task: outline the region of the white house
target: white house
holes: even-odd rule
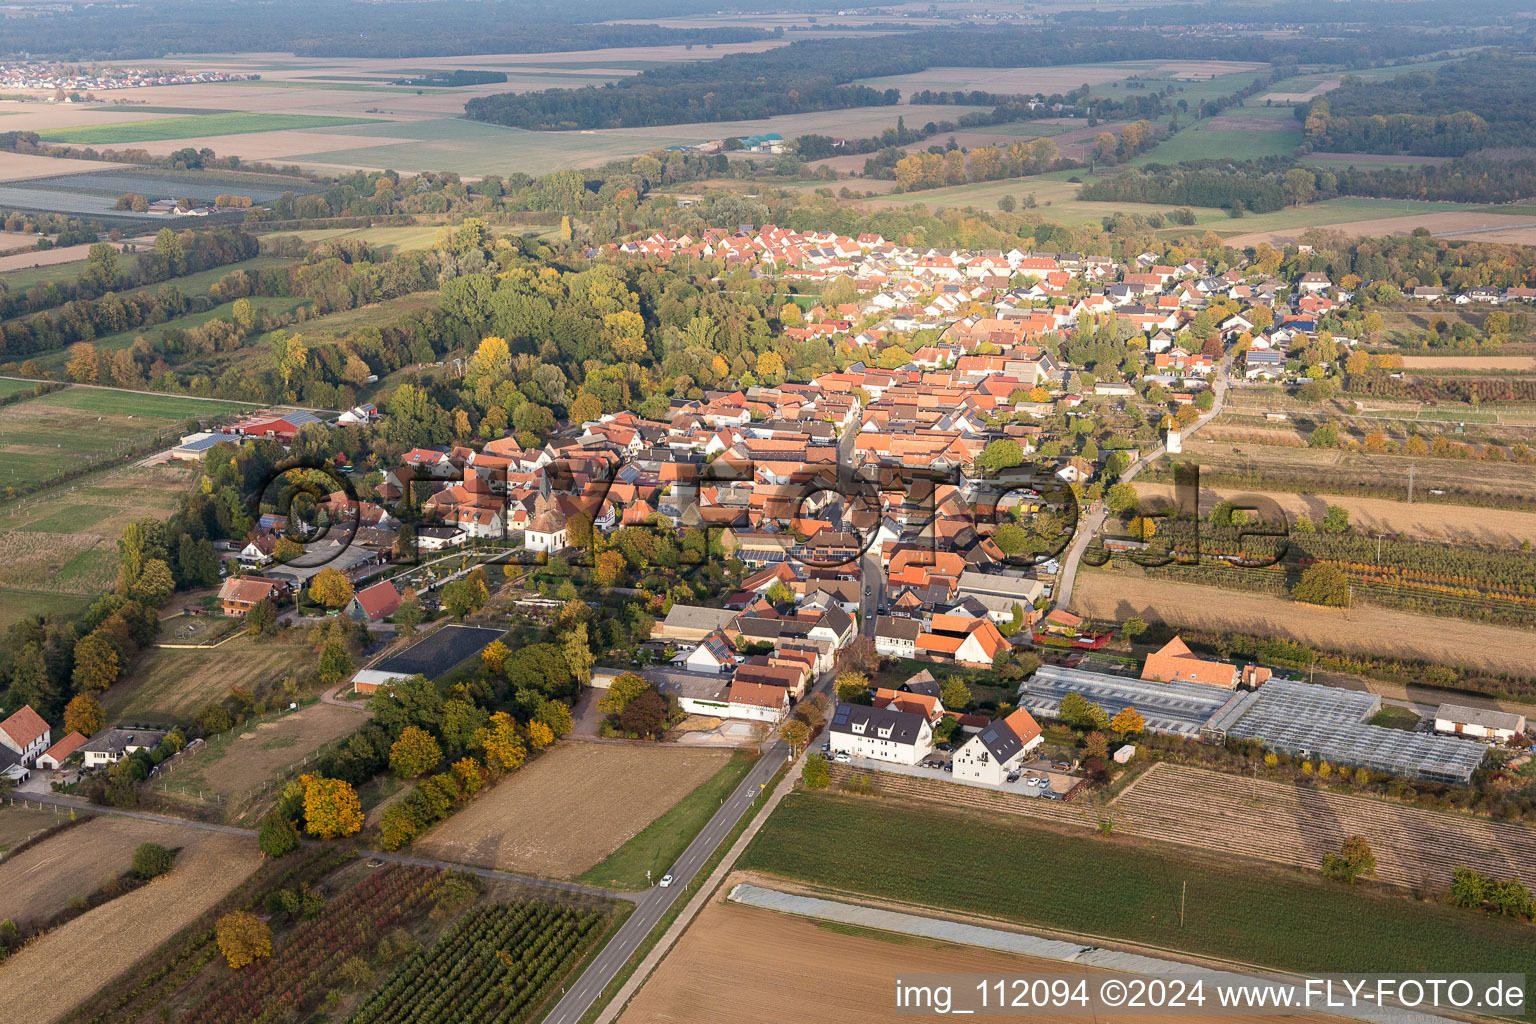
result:
[[[782,720],[789,711],[789,689],[771,684],[737,681],[730,686],[728,717],[776,723]]]
[[[99,733],[80,748],[85,768],[100,767],[116,763],[123,757],[142,749],[150,749],[157,745],[165,735],[164,731],[142,730],[110,729]]]
[[[1506,741],[1526,731],[1526,720],[1523,715],[1452,704],[1442,704],[1435,713],[1435,728],[1437,732],[1453,734],[1499,742]]]
[[[707,674],[721,674],[731,671],[737,663],[736,653],[722,633],[716,632],[706,637],[700,644],[691,651],[672,660],[691,672]]]
[[[32,765],[39,755],[48,749],[51,744],[51,730],[45,720],[29,705],[25,705],[0,723],[0,744],[14,755],[14,761],[24,765]]]
[[[833,753],[846,753],[852,756],[912,765],[929,756],[933,749],[933,736],[930,724],[923,715],[897,710],[892,707],[878,708],[852,704],[838,704],[828,730],[828,740]]]
[[[1027,711],[1021,708],[1002,720],[992,722],[965,742],[952,757],[953,777],[995,785],[1004,783],[1009,772],[1016,771],[1043,742],[1041,727]]]
[[[902,658],[910,659],[916,656],[916,642],[922,631],[922,623],[915,619],[882,615],[878,617],[875,634],[876,651],[883,657]]]

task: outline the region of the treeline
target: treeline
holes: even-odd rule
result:
[[[481,3],[454,0],[435,4],[428,18],[414,5],[372,4],[361,18],[357,4],[343,0],[278,0],[264,8],[264,17],[254,19],[238,0],[176,0],[156,5],[154,19],[145,19],[126,8],[65,4],[7,26],[6,50],[68,59],[155,58],[171,53],[211,53],[288,51],[310,57],[419,57],[473,54],[553,52],[635,46],[707,45],[746,42],[767,38],[770,32],[745,26],[702,29],[673,29],[651,24],[597,24],[609,20],[669,18],[692,11],[714,11],[717,7],[691,3],[661,4],[640,0],[605,0],[595,5],[558,4],[549,0]]]
[[[1536,194],[1536,159],[1503,161],[1463,158],[1436,165],[1352,168],[1323,171],[1284,157],[1269,157],[1250,161],[1208,160],[1183,162],[1175,166],[1152,164],[1083,186],[1078,197],[1085,200],[1190,205],[1260,213],[1277,211],[1284,207],[1350,195],[1378,198],[1487,203],[1513,202]]]
[[[1140,31],[1091,34],[1043,29],[957,29],[895,34],[863,40],[854,48],[842,39],[805,40],[762,52],[730,55],[719,60],[666,65],[601,87],[501,94],[471,99],[465,109],[470,118],[508,126],[536,129],[595,129],[760,118],[778,114],[899,103],[898,90],[877,90],[853,84],[861,79],[917,72],[932,66],[1015,67],[1022,61],[1041,66],[1137,59],[1215,59],[1342,64],[1373,53],[1379,58],[1445,46],[1443,38],[1366,34],[1354,39],[1289,40],[1285,54],[1277,54],[1272,41],[1179,37]]]
[[[1307,145],[1316,151],[1350,152],[1458,157],[1487,147],[1516,147],[1536,144],[1536,130],[1529,113],[1536,100],[1536,58],[1487,53],[1433,70],[1410,72],[1385,81],[1367,81],[1349,75],[1339,88],[1296,109],[1297,118],[1305,124]]]

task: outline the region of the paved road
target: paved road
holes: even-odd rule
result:
[[[874,638],[879,607],[883,601],[885,578],[881,553],[875,549],[865,553],[861,560],[861,585],[863,589],[861,596],[861,632],[866,636]]]
[[[575,1024],[593,1005],[673,904],[686,895],[695,878],[787,758],[788,748],[782,741],[775,741],[757,761],[744,779],[672,867],[673,883],[668,888],[654,887],[638,898],[637,908],[570,987],[544,1020],[544,1024]]]
[[[1103,527],[1109,513],[1100,502],[1094,502],[1079,527],[1058,575],[1052,607],[1059,610],[1067,610],[1071,604],[1076,574],[1086,548]],[[1227,355],[1218,366],[1217,378],[1212,387],[1214,400],[1211,409],[1199,417],[1181,436],[1186,437],[1202,428],[1222,412],[1229,381],[1229,371],[1233,356]],[[1166,444],[1160,444],[1126,469],[1116,482],[1129,483],[1146,467],[1166,454]]]

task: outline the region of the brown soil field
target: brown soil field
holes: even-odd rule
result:
[[[1287,103],[1304,103],[1316,96],[1336,88],[1341,84],[1342,76],[1332,75],[1324,78],[1315,86],[1303,92],[1285,93],[1277,92],[1266,94],[1258,99],[1262,102]]]
[[[1437,236],[1457,240],[1479,241],[1509,245],[1536,245],[1536,224],[1526,222],[1521,226],[1513,226],[1509,228],[1496,228],[1488,230],[1475,230],[1442,232]]]
[[[44,1024],[57,1019],[127,970],[138,960],[213,905],[243,881],[260,864],[262,856],[254,841],[247,837],[208,833],[207,838],[184,850],[171,871],[143,887],[107,903],[50,932],[7,959],[0,967],[0,980],[11,994],[0,1006],[0,1024]]]
[[[125,817],[101,816],[65,831],[0,863],[0,919],[22,920],[46,917],[64,908],[72,897],[83,897],[130,869],[134,850],[143,842],[155,842],[168,848],[183,847],[177,859],[190,856],[198,846],[216,837],[216,833]]]
[[[1072,611],[1101,619],[1123,621],[1133,616],[1175,625],[1281,637],[1324,648],[1359,651],[1389,657],[1410,657],[1432,662],[1520,675],[1531,672],[1532,633],[1522,630],[1363,605],[1347,610],[1310,606],[1267,595],[1089,571],[1078,575],[1073,592]]]
[[[418,855],[549,877],[572,877],[595,865],[714,774],[730,758],[730,750],[577,742],[562,742],[519,771],[505,779],[413,844]]]
[[[1450,370],[1493,370],[1536,371],[1536,356],[1511,355],[1507,356],[1403,356],[1403,364],[1406,369]]]
[[[1529,220],[1500,214],[1448,212],[1360,220],[1325,225],[1327,230],[1353,237],[1377,237],[1389,235],[1405,235],[1420,227],[1426,228],[1438,237],[1471,237],[1486,241],[1523,245],[1520,236],[1530,232],[1530,237],[1536,237],[1536,227]],[[1228,246],[1243,247],[1298,237],[1306,228],[1299,227],[1247,233],[1226,239]],[[1500,225],[1500,219],[1508,216],[1511,221],[1507,228]],[[1497,231],[1485,231],[1489,227]]]
[[[63,159],[0,151],[0,181],[11,181],[44,176],[113,169],[124,165],[106,162],[72,159]]]
[[[1114,799],[1115,832],[1246,856],[1305,869],[1315,869],[1325,853],[1335,852],[1349,835],[1364,835],[1378,859],[1376,880],[1410,888],[1426,882],[1437,888],[1448,887],[1453,867],[1467,866],[1501,878],[1515,877],[1536,886],[1536,831],[1526,826],[1431,811],[1372,798],[1340,794],[1278,782],[1252,779],[1161,761]]]
[[[896,1015],[893,1005],[892,979],[909,973],[1025,973],[1102,972],[1056,961],[896,934],[887,939],[872,931],[848,934],[808,919],[730,903],[718,896],[703,910],[619,1017],[619,1024],[694,1024],[701,1021],[729,1021],[733,1024],[781,1024],[785,1021],[827,1020],[842,1024],[892,1024],[913,1018]],[[1028,1013],[1029,1021],[1084,1022],[1094,1019],[1089,1015]],[[1154,1022],[1174,1020],[1169,1016],[1152,1015],[1136,1019]],[[1211,1015],[1213,1024],[1242,1018]],[[815,979],[815,984],[786,983],[788,979]],[[1327,1018],[1313,1016],[1288,1019],[1321,1021]]]
[[[1353,526],[1365,533],[1389,532],[1439,542],[1512,545],[1528,539],[1536,545],[1536,513],[1432,503],[1409,503],[1366,497],[1274,491],[1247,491],[1235,488],[1201,488],[1200,507],[1207,510],[1220,501],[1245,496],[1256,496],[1274,501],[1289,516],[1306,516],[1317,521],[1326,513],[1327,505],[1336,504],[1348,510]],[[1171,484],[1136,482],[1137,492],[1144,498],[1172,499],[1175,490]]]

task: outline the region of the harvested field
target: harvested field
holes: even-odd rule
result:
[[[0,273],[46,266],[52,266],[82,261],[86,258],[93,243],[69,246],[65,246],[46,250],[31,250],[0,257]],[[124,248],[124,243],[110,243],[120,251]]]
[[[358,123],[364,119],[341,117],[318,117],[310,115],[272,113],[236,112],[173,117],[56,129],[40,133],[44,141],[95,146],[106,146],[295,129],[336,127]]]
[[[1304,103],[1315,97],[1339,87],[1342,79],[1341,75],[1331,75],[1323,78],[1310,88],[1304,91],[1296,92],[1271,92],[1258,98],[1259,102],[1272,102],[1277,104],[1288,103]]]
[[[0,968],[0,981],[6,984],[11,995],[0,1007],[0,1024],[41,1024],[58,1018],[133,966],[136,961],[214,905],[259,866],[262,856],[254,841],[247,837],[212,833],[184,851],[171,871],[141,888],[102,905],[43,936],[7,959]]]
[[[1365,836],[1378,860],[1377,880],[1409,888],[1427,882],[1437,888],[1448,887],[1452,868],[1463,865],[1500,878],[1519,878],[1528,886],[1536,886],[1536,831],[1525,826],[1437,812],[1365,797],[1337,794],[1285,783],[1250,779],[1161,761],[1114,800],[1115,831],[1308,869],[1315,868],[1325,853],[1335,852],[1349,835]]]
[[[1465,237],[1508,244],[1527,244],[1523,239],[1536,239],[1536,224],[1520,214],[1529,211],[1513,211],[1502,217],[1511,221],[1501,225],[1501,214],[1485,212],[1444,212],[1362,219],[1326,224],[1327,228],[1350,237],[1377,237],[1389,235],[1405,235],[1420,227],[1426,228],[1436,237],[1459,238]],[[1297,227],[1240,234],[1226,239],[1227,244],[1237,247],[1254,246],[1261,242],[1275,243],[1298,238],[1304,228]]]
[[[1536,356],[1522,355],[1498,356],[1483,356],[1458,355],[1454,356],[1402,356],[1404,369],[1433,370],[1437,371],[1470,370],[1536,371]]]
[[[1272,596],[1091,571],[1079,573],[1073,590],[1072,611],[1119,622],[1134,616],[1175,625],[1293,639],[1313,646],[1394,657],[1404,657],[1524,676],[1531,671],[1531,635],[1528,631],[1364,605],[1347,610],[1306,605]]]
[[[1289,516],[1320,520],[1329,505],[1339,505],[1349,511],[1352,525],[1364,533],[1385,532],[1433,541],[1472,544],[1516,545],[1527,539],[1536,545],[1536,513],[1419,502],[1412,504],[1384,499],[1357,496],[1246,490],[1238,488],[1201,488],[1200,507],[1207,510],[1222,500],[1254,496],[1274,501]],[[1173,499],[1173,484],[1136,482],[1137,493],[1144,498]]]
[[[174,792],[197,789],[220,795],[230,801],[261,787],[274,776],[297,774],[297,765],[330,741],[354,732],[368,720],[361,706],[356,710],[318,702],[285,715],[218,736],[176,761],[174,772],[156,778]]]
[[[182,848],[178,861],[218,835],[209,831],[105,814],[69,829],[0,863],[0,920],[44,919],[65,908],[71,898],[84,897],[131,869],[133,852],[141,843],[155,842],[169,849]]]
[[[824,1019],[843,1024],[881,1024],[904,1019],[894,1014],[891,979],[915,972],[1019,974],[1074,972],[1101,973],[1093,968],[1063,964],[1058,961],[815,920],[726,902],[722,894],[705,908],[620,1016],[619,1024],[665,1024],[706,1020],[750,1024],[778,1024],[782,1021]],[[1087,1021],[1089,1016],[1029,1012],[1030,1021]],[[783,978],[816,978],[816,986],[785,985]],[[762,970],[740,971],[741,963],[758,963]],[[1324,1021],[1330,1018],[1295,1016],[1290,1021]],[[1169,1015],[1137,1018],[1152,1022],[1173,1020]],[[1211,1015],[1212,1022],[1252,1019]],[[729,986],[719,984],[721,977],[733,978]]]
[[[11,181],[45,175],[67,173],[74,171],[93,171],[120,166],[116,164],[85,160],[57,158],[9,152],[0,152],[0,181]]]
[[[413,845],[418,855],[517,872],[564,878],[580,874],[607,856],[718,771],[730,757],[730,751],[657,746],[562,742],[500,783],[448,820],[428,832]]]

